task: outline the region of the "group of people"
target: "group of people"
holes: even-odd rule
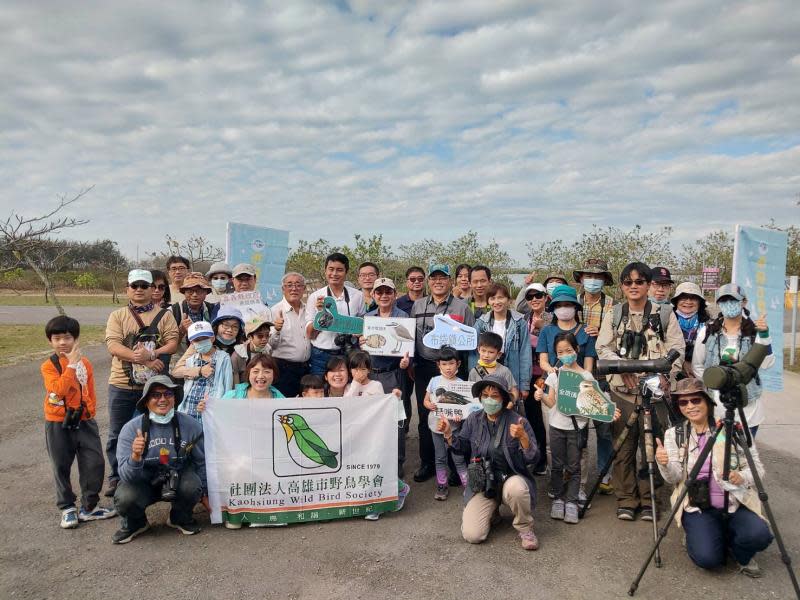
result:
[[[123,517],[113,542],[126,543],[147,529],[146,506],[162,499],[173,503],[167,524],[188,535],[200,531],[192,512],[198,501],[208,507],[201,420],[208,398],[332,397],[395,394],[402,400],[405,413],[398,423],[398,487],[400,508],[411,487],[404,482],[405,441],[414,403],[418,417],[419,465],[412,477],[419,484],[435,477],[435,500],[446,501],[451,487],[463,488],[462,537],[471,544],[485,541],[503,503],[509,507],[523,548],[534,551],[540,546],[533,525],[537,477],[549,476],[550,518],[576,525],[587,506],[589,430],[595,430],[597,471],[609,471],[597,489],[616,496],[616,515],[621,521],[654,520],[642,423],[636,417],[644,389],[637,374],[597,375],[597,360],[658,360],[674,350],[678,357],[661,382],[664,400],[654,403],[655,456],[661,478],[679,490],[721,416],[717,392],[705,388],[700,379],[706,368],[738,362],[755,343],[769,348],[762,369],[775,364],[765,314],[751,319],[742,289],[731,283],[716,290],[714,316],[699,286],[689,281],[675,287],[669,269],[632,262],[619,273],[620,300],[609,293],[615,279],[601,258],[589,258],[571,277],[553,272],[538,283],[532,273],[516,297],[483,265],[409,267],[405,274],[405,294],[370,261],[357,266],[358,288],[348,282],[349,258],[335,251],[323,261],[325,286],[308,292],[303,274],[292,272],[283,275],[281,300],[247,323],[238,310],[221,301],[226,293],[257,290],[257,271],[253,265],[216,263],[205,273],[193,272],[186,258],[170,257],[165,271],[134,269],[128,274],[127,305],[109,315],[105,341],[112,358],[108,389],[109,430],[105,450],[110,470],[106,495],[114,498],[114,509],[99,506],[105,463],[95,418],[96,403],[92,365],[79,351],[79,322],[64,316],[49,321],[45,331],[55,353],[43,363],[47,446],[54,472],[62,528],[73,528],[83,521]],[[738,448],[729,477],[723,480],[723,454],[715,445],[700,475],[711,495],[703,503],[688,494],[677,523],[685,529],[689,557],[706,569],[723,563],[729,548],[747,575],[761,574],[752,557],[772,542],[747,463]],[[416,319],[415,356],[373,356],[362,350],[364,338],[314,329],[314,319],[329,296],[341,315]],[[577,372],[583,380],[594,382],[617,405],[612,423],[560,413],[556,399],[561,370]],[[478,332],[477,349],[428,348],[422,341],[438,315],[446,315]],[[438,390],[454,381],[469,381],[482,409],[463,419],[437,416]],[[754,438],[764,415],[759,377],[748,383],[747,423]],[[80,473],[81,509],[77,511],[69,477],[76,456]],[[759,475],[763,471],[754,443],[752,449]],[[613,469],[603,469],[613,457]]]

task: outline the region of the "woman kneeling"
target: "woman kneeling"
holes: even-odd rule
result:
[[[472,395],[480,400],[484,410],[472,413],[464,422],[460,430],[454,436],[447,418],[441,418],[437,427],[453,450],[463,454],[470,452],[469,483],[465,492],[466,505],[462,517],[461,534],[467,542],[478,544],[487,538],[492,524],[499,520],[499,506],[501,502],[509,507],[514,516],[513,524],[526,550],[538,550],[539,544],[533,530],[533,510],[535,502],[535,484],[531,479],[526,465],[536,465],[540,454],[528,420],[513,412],[513,401],[503,379],[494,375],[490,375],[472,386]]]
[[[687,551],[693,562],[701,568],[711,569],[724,564],[728,547],[741,567],[741,571],[751,577],[761,577],[761,571],[752,556],[765,549],[774,538],[761,514],[761,506],[750,469],[743,451],[737,447],[731,449],[731,465],[728,481],[723,481],[724,433],[719,434],[713,447],[676,516],[676,522],[685,529]],[[657,440],[656,461],[665,480],[675,485],[673,504],[685,486],[687,475],[693,468],[705,445],[713,439],[716,425],[713,418],[713,402],[699,379],[689,378],[679,382],[676,391],[672,392],[672,399],[686,421],[666,431],[663,445]],[[763,478],[763,468],[754,442],[750,450],[759,475]],[[728,492],[728,517],[724,519],[725,491]]]

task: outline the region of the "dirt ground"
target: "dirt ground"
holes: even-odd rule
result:
[[[404,510],[373,523],[358,519],[290,526],[286,528],[230,531],[210,524],[202,508],[196,516],[205,529],[191,538],[163,526],[167,513],[163,504],[149,508],[148,515],[155,528],[125,546],[112,546],[111,535],[119,525],[119,519],[85,524],[75,530],[61,531],[43,435],[41,382],[38,361],[1,369],[0,384],[3,411],[0,425],[0,598],[75,598],[98,600],[156,597],[192,598],[357,599],[435,598],[441,600],[472,598],[522,598],[606,599],[624,597],[652,543],[652,526],[646,522],[622,523],[613,517],[614,501],[609,497],[597,497],[585,520],[576,526],[550,520],[544,478],[540,478],[535,527],[542,546],[538,552],[524,552],[507,516],[486,543],[475,547],[462,541],[459,534],[461,499],[454,493],[446,503],[433,501],[434,483],[414,484]],[[729,567],[715,573],[702,572],[691,564],[681,543],[681,532],[673,525],[663,546],[664,567],[648,569],[637,594],[638,598],[676,597],[774,599],[794,596],[775,543],[758,558],[766,576],[752,581]],[[760,434],[771,504],[792,557],[800,561],[800,470],[796,467],[797,446],[787,449],[769,445],[769,427]],[[95,366],[99,402],[98,419],[104,440],[108,420],[106,406],[109,357],[99,345],[85,352]],[[416,466],[417,442],[414,426],[409,438],[410,474]],[[779,408],[769,408],[774,421]]]

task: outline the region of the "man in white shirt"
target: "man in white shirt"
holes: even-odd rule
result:
[[[272,308],[274,325],[269,338],[269,344],[272,349],[272,357],[278,362],[279,374],[274,384],[286,397],[300,396],[300,380],[308,371],[308,363],[311,347],[306,328],[305,305],[301,300],[305,289],[305,279],[300,273],[290,272],[284,275],[282,279],[283,298]]]
[[[343,253],[335,252],[326,257],[324,265],[325,278],[328,285],[310,294],[307,301],[305,313],[307,335],[311,341],[311,350],[309,364],[311,374],[323,375],[328,361],[331,357],[345,354],[345,340],[336,333],[324,331],[318,331],[313,328],[314,317],[322,308],[324,297],[331,296],[336,300],[336,307],[339,314],[356,317],[362,317],[365,311],[363,295],[359,290],[345,286],[346,277],[349,270],[349,259]]]

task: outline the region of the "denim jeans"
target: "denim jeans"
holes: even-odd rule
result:
[[[108,392],[109,427],[106,448],[106,456],[110,467],[109,480],[114,481],[119,480],[117,459],[116,454],[118,436],[123,426],[136,415],[136,404],[141,397],[142,391],[137,389],[131,390],[109,385]]]
[[[682,516],[682,524],[686,533],[686,545],[689,556],[694,563],[701,568],[710,569],[723,565],[726,557],[726,546],[730,548],[739,565],[747,565],[755,554],[767,548],[773,539],[766,522],[747,508],[740,505],[736,512],[730,514],[726,527],[723,513],[719,508],[695,512],[684,512]]]
[[[466,487],[467,479],[467,464],[464,456],[450,451],[442,434],[432,433],[432,439],[435,455],[435,465],[437,484],[447,486],[448,482],[447,468],[448,464],[448,454],[450,455],[463,486]],[[457,428],[453,434],[456,434]]]
[[[344,354],[339,350],[322,350],[312,345],[309,363],[309,373],[324,376],[328,361],[334,356],[339,356]]]

